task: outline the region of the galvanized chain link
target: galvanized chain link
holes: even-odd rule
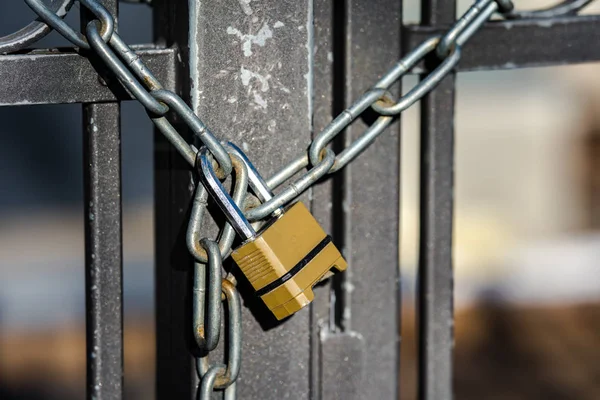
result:
[[[235,399],[236,388],[235,383],[239,373],[241,364],[241,342],[242,338],[241,317],[241,301],[235,286],[230,280],[222,278],[222,259],[218,245],[215,241],[208,239],[202,239],[200,243],[206,252],[208,259],[208,264],[194,263],[193,309],[193,330],[195,341],[203,356],[196,358],[196,368],[200,381],[198,388],[197,398],[201,400],[210,399],[213,390],[225,390],[225,399]],[[222,313],[220,304],[222,299],[226,301],[229,319],[226,325],[228,329],[226,341],[228,348],[228,361],[226,366],[220,363],[211,363],[209,359],[210,352],[216,348],[219,341]]]
[[[91,51],[100,57],[120,82],[146,109],[151,120],[193,169],[197,166],[198,149],[186,141],[173,126],[167,116],[171,112],[182,120],[211,155],[218,179],[224,179],[235,171],[232,198],[238,207],[253,206],[244,212],[249,221],[259,221],[293,200],[324,176],[340,170],[367,148],[394,121],[395,117],[433,90],[456,66],[460,60],[462,47],[497,11],[508,19],[554,17],[575,14],[593,0],[567,0],[549,9],[533,11],[514,11],[512,0],[477,0],[444,35],[430,38],[406,55],[353,104],[339,115],[315,137],[307,152],[284,167],[266,180],[269,187],[275,189],[301,172],[304,168],[311,167],[268,201],[261,203],[248,194],[248,171],[246,165],[235,151],[221,143],[182,99],[176,94],[165,89],[135,52],[125,43],[114,29],[114,20],[108,11],[96,0],[77,0],[98,18],[88,24],[83,35],[69,27],[62,19],[64,14],[38,0],[23,0],[49,27],[56,30],[79,48]],[[236,233],[230,224],[225,224],[221,231],[219,243],[201,236],[200,232],[208,200],[208,191],[198,182],[186,237],[188,249],[194,258],[193,317],[194,338],[202,356],[197,358],[196,369],[201,380],[198,390],[198,399],[209,399],[214,389],[225,390],[225,399],[234,400],[236,391],[235,382],[239,373],[241,360],[241,302],[232,276],[223,280],[222,261],[229,254]],[[358,138],[337,155],[327,146],[370,107],[380,115]],[[435,67],[424,76],[418,84],[397,100],[390,94],[390,88],[419,63],[433,56],[436,58]],[[208,354],[216,348],[219,341],[222,316],[221,303],[224,299],[228,310],[227,333],[228,365],[209,363]],[[137,3],[150,3],[150,0],[128,0]],[[74,1],[66,0],[62,2],[70,7]]]

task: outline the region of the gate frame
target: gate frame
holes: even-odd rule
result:
[[[241,398],[279,399],[283,397],[325,400],[342,396],[349,399],[397,397],[400,295],[398,278],[399,172],[399,122],[353,163],[303,197],[350,262],[347,274],[315,289],[317,298],[310,308],[266,333],[247,308],[244,312],[244,347],[239,389]],[[244,134],[234,130],[212,107],[240,83],[219,83],[210,76],[219,63],[227,63],[220,47],[205,45],[229,39],[226,26],[252,26],[254,16],[271,22],[293,14],[301,31],[276,33],[285,45],[256,47],[256,60],[232,55],[230,63],[260,70],[272,60],[285,60],[275,79],[298,84],[291,98],[295,113],[286,120],[286,129],[277,131],[278,142],[272,141],[273,135],[254,141],[248,151],[266,176],[308,143],[315,133],[400,57],[431,36],[442,33],[455,19],[455,0],[422,0],[422,24],[403,25],[401,0],[285,1],[268,0],[227,13],[207,0],[153,0],[156,47],[136,49],[166,88],[178,91],[221,137],[243,142]],[[69,103],[83,103],[86,262],[87,398],[120,399],[123,395],[123,314],[121,181],[120,172],[120,102],[131,98],[127,92],[102,80],[88,59],[73,51],[35,50],[0,56],[0,106]],[[452,248],[455,74],[451,74],[421,104],[421,170],[419,292],[419,399],[452,399],[453,295]],[[177,153],[155,132],[156,287],[157,337],[157,399],[193,398],[197,381],[191,357],[190,280],[191,262],[183,241],[191,195],[191,174]],[[600,61],[600,38],[600,16],[568,16],[549,19],[488,22],[465,47],[457,71],[508,69]],[[269,132],[269,120],[246,104],[232,112],[257,131]],[[350,141],[365,124],[358,121],[334,147]],[[288,99],[284,91],[266,97],[272,105]],[[118,0],[101,0],[114,15],[118,15]],[[197,19],[196,29],[188,30],[189,5]],[[412,73],[424,73],[436,66],[424,63]],[[210,57],[196,57],[213,50]]]

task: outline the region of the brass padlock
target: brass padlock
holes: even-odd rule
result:
[[[298,202],[284,209],[278,209],[273,213],[273,217],[257,233],[230,197],[215,174],[207,149],[203,147],[199,154],[199,168],[202,181],[229,221],[244,241],[241,246],[232,252],[232,257],[259,296],[278,320],[288,317],[310,303],[314,299],[313,286],[331,272],[344,271],[348,265],[339,251],[303,203]],[[271,192],[252,164],[240,149],[229,142],[228,146],[232,153],[241,158],[247,166],[250,186],[260,200],[265,201],[272,197]]]

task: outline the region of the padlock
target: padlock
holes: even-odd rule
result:
[[[302,202],[297,202],[283,209],[278,209],[261,229],[257,233],[226,191],[216,175],[207,149],[203,148],[198,152],[200,177],[203,183],[230,223],[242,238],[244,242],[232,252],[232,257],[261,299],[278,320],[288,317],[306,306],[314,299],[313,286],[329,273],[347,269],[347,263],[333,243],[330,236],[326,234]],[[250,187],[260,200],[265,201],[272,197],[272,193],[254,167],[241,150],[233,145],[228,144],[231,154],[242,159],[247,166]]]

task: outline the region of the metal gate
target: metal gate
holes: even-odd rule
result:
[[[348,107],[401,58],[433,36],[444,34],[456,20],[455,0],[422,0],[421,25],[402,24],[402,0],[138,0],[154,8],[155,46],[134,49],[165,88],[177,92],[220,138],[230,140],[243,147],[261,172],[268,177],[309,144],[334,116]],[[302,196],[349,262],[348,272],[315,289],[316,299],[309,308],[278,325],[264,319],[257,304],[240,286],[244,303],[243,316],[242,369],[236,384],[239,399],[397,399],[399,347],[399,270],[398,259],[400,130],[398,120],[352,163]],[[452,248],[455,72],[460,71],[506,69],[587,62],[600,60],[600,16],[576,16],[578,10],[590,1],[575,0],[541,12],[505,13],[505,19],[488,22],[465,44],[459,64],[421,102],[421,183],[419,293],[419,392],[422,399],[452,399],[453,295]],[[0,106],[39,104],[82,103],[84,112],[85,206],[88,399],[121,399],[123,390],[121,188],[120,165],[120,103],[133,97],[111,75],[97,55],[74,50],[24,50],[48,30],[40,23],[28,31],[0,41]],[[198,385],[191,334],[192,261],[184,240],[194,192],[190,170],[175,149],[157,132],[155,139],[155,196],[157,363],[157,399],[194,399]],[[355,122],[332,146],[338,150],[360,137],[374,119],[367,115]],[[426,79],[441,63],[429,56],[410,71]],[[101,0],[116,19],[118,12],[118,0]],[[189,142],[193,139],[182,120],[176,120],[176,128]],[[71,1],[47,0],[56,11]],[[82,25],[94,18],[82,5]]]

